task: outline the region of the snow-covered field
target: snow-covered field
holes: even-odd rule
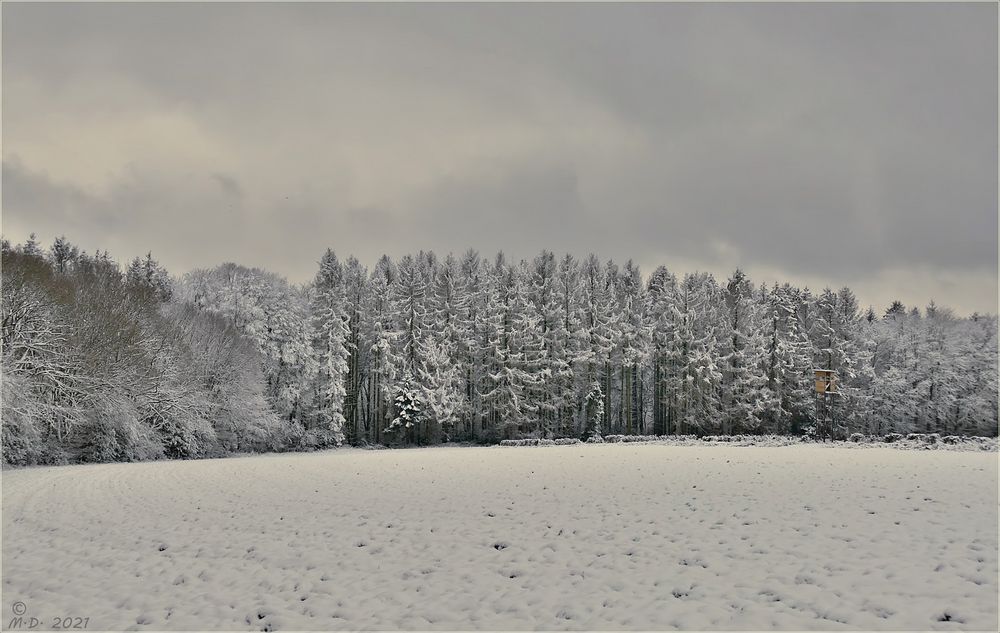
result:
[[[512,448],[445,448],[375,451],[352,450],[197,461],[38,468],[3,472],[3,620],[7,628],[15,601],[48,629],[56,617],[88,618],[89,629],[774,629],[997,629],[997,453],[991,452],[852,450],[814,445],[776,447],[686,446],[616,444]]]

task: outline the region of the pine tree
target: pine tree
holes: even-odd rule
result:
[[[399,333],[395,324],[393,299],[398,276],[396,267],[388,257],[383,255],[373,270],[369,281],[367,329],[364,334],[365,345],[369,352],[369,375],[370,421],[373,442],[380,443],[384,440],[383,434],[395,417],[394,411],[397,379],[403,367],[403,361],[397,353]]]
[[[126,271],[126,282],[135,288],[143,290],[155,301],[162,303],[169,301],[173,293],[173,285],[168,272],[152,256],[149,251],[144,259],[134,258]]]
[[[768,432],[781,433],[797,432],[801,426],[808,426],[814,413],[812,394],[813,367],[811,346],[798,318],[797,291],[787,284],[780,287],[776,284],[767,297],[764,318],[764,345],[763,376],[766,382],[762,390],[766,399],[762,409]]]
[[[64,274],[69,271],[73,263],[79,256],[79,249],[68,241],[64,236],[59,236],[55,240],[50,250],[50,256],[56,270],[60,274]]]
[[[646,361],[651,333],[646,322],[644,305],[645,301],[644,290],[639,269],[630,259],[626,264],[618,288],[618,304],[621,316],[620,323],[619,351],[621,379],[621,415],[625,434],[642,433],[644,425],[642,411],[641,376],[638,370]]]
[[[724,315],[720,345],[723,362],[721,392],[723,412],[722,417],[722,430],[725,435],[758,430],[762,411],[765,404],[760,401],[761,389],[765,386],[759,368],[763,358],[762,339],[757,305],[754,299],[754,288],[743,271],[737,269],[727,283],[723,293],[724,303]]]
[[[32,232],[22,248],[22,252],[26,255],[33,257],[40,257],[43,255],[36,237],[36,233]]]
[[[559,362],[554,371],[553,382],[554,404],[556,408],[559,434],[566,437],[586,431],[586,415],[580,428],[576,422],[578,403],[582,401],[577,394],[586,386],[586,348],[588,344],[587,332],[583,326],[582,290],[580,280],[580,266],[572,255],[566,254],[560,262],[557,273],[556,292],[558,307],[557,321],[552,338]]]
[[[345,423],[344,408],[347,395],[346,382],[349,370],[349,359],[351,354],[343,268],[332,250],[328,249],[323,256],[313,286],[311,309],[315,340],[314,345],[319,366],[319,371],[317,376],[319,401],[317,408],[324,423],[329,428],[338,444],[343,441]]]
[[[537,387],[535,371],[539,349],[534,347],[539,320],[529,309],[529,303],[526,297],[522,267],[509,265],[501,254],[497,258],[491,273],[491,281],[494,287],[488,311],[488,354],[491,360],[486,390],[482,398],[489,410],[492,428],[503,437],[510,438],[523,433],[538,434],[540,430],[537,415],[537,407],[533,402],[534,391]]]
[[[612,356],[617,339],[616,329],[617,323],[614,307],[613,280],[608,280],[608,268],[602,267],[596,256],[592,254],[584,262],[582,276],[583,323],[587,337],[587,348],[581,354],[581,361],[587,364],[586,377],[587,384],[599,382],[604,400],[601,410],[602,416],[599,432],[603,435],[612,433],[610,392],[612,384]]]
[[[678,296],[676,277],[661,265],[654,271],[648,283],[646,298],[651,330],[650,336],[652,372],[653,435],[664,435],[674,428],[673,415],[677,408],[677,399],[676,385],[677,367],[674,346]]]
[[[523,259],[513,270],[511,293],[509,344],[511,365],[515,370],[515,376],[525,396],[520,408],[524,418],[521,431],[535,437],[550,437],[552,433],[550,414],[553,410],[548,401],[547,382],[551,377],[548,360],[548,351],[545,347],[544,318],[530,297],[532,276],[529,264]]]
[[[421,406],[417,407],[423,414],[424,420],[429,427],[425,437],[429,442],[438,442],[442,433],[445,440],[450,441],[453,437],[463,403],[461,367],[451,361],[447,348],[442,342],[430,338],[421,343],[420,366],[418,370],[420,387],[416,392]]]
[[[680,295],[675,317],[677,323],[672,353],[677,359],[678,371],[675,388],[678,394],[677,433],[693,432],[702,433],[718,431],[721,406],[719,395],[719,387],[721,380],[718,334],[719,319],[717,311],[720,303],[718,286],[713,277],[706,273],[686,274],[680,289]]]
[[[814,351],[814,367],[835,371],[838,379],[838,392],[836,396],[828,396],[820,403],[825,407],[823,417],[818,422],[817,432],[823,437],[839,437],[846,436],[850,422],[857,418],[859,393],[855,389],[856,367],[864,364],[855,336],[860,318],[857,302],[852,292],[847,287],[836,293],[827,287],[814,301],[812,326],[809,332]]]
[[[562,419],[567,412],[566,401],[572,378],[572,369],[567,358],[568,333],[565,329],[566,319],[564,303],[560,300],[558,270],[554,254],[550,251],[543,251],[532,263],[530,274],[530,290],[531,310],[538,315],[539,324],[536,374],[539,387],[535,397],[543,438],[558,432],[564,432],[572,427],[571,411],[569,420]]]
[[[468,298],[464,280],[457,260],[449,253],[435,276],[430,301],[431,332],[423,344],[419,378],[426,391],[423,398],[430,408],[428,420],[437,425],[432,435],[442,430],[449,439],[455,434],[457,423],[468,420],[470,412],[466,405],[464,382],[468,375],[468,359],[470,347],[471,325],[467,320]],[[461,428],[460,433],[467,435],[466,428]]]
[[[462,281],[466,294],[464,319],[466,330],[459,353],[464,357],[465,373],[464,378],[464,401],[463,408],[468,419],[470,439],[477,440],[483,435],[485,413],[482,398],[486,377],[486,352],[488,345],[486,322],[488,286],[485,269],[477,252],[471,249],[464,254],[460,265]]]
[[[393,294],[391,299],[394,327],[397,334],[394,338],[394,357],[397,363],[395,375],[408,377],[397,390],[394,400],[400,395],[399,390],[404,389],[416,394],[419,402],[420,382],[421,351],[426,335],[427,308],[426,304],[427,284],[434,274],[428,268],[429,258],[422,252],[417,258],[407,255],[401,259],[397,268],[397,281],[392,287]],[[414,418],[414,424],[405,426],[407,440],[413,442],[422,441],[425,430],[423,423],[425,418],[421,415]]]
[[[368,302],[368,272],[353,256],[348,258],[343,268],[344,286],[344,312],[346,317],[348,331],[345,346],[348,351],[348,370],[345,380],[345,399],[344,406],[345,426],[351,442],[356,444],[369,437],[371,424],[364,417],[364,404],[361,393],[369,360],[367,346],[362,343],[363,334],[367,329],[364,322],[367,317],[365,312]]]

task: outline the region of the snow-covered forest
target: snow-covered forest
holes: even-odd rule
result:
[[[484,257],[473,251],[440,257],[431,252],[381,259],[370,269],[355,259],[323,253],[313,282],[300,287],[273,273],[230,263],[173,277],[149,254],[122,267],[105,251],[90,255],[62,237],[46,248],[32,240],[2,247],[3,443],[5,461],[20,464],[210,456],[236,451],[305,450],[344,443],[393,445],[610,434],[698,434],[767,433],[844,437],[850,433],[929,432],[988,435],[997,434],[997,321],[994,315],[959,316],[933,303],[921,309],[894,302],[883,312],[860,306],[851,289],[813,291],[788,285],[756,285],[739,269],[721,283],[708,273],[679,274],[661,267],[645,277],[630,260],[623,265],[544,251],[530,261]],[[832,401],[832,423],[817,422],[813,368],[836,370],[840,393]]]

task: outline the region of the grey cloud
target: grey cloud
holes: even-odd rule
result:
[[[487,254],[498,249],[516,258],[530,257],[555,244],[572,244],[571,250],[589,250],[599,245],[599,227],[588,216],[577,189],[577,176],[572,169],[564,165],[517,164],[513,165],[489,163],[478,165],[466,172],[443,180],[415,200],[412,224],[413,234],[430,248],[440,251],[461,251],[468,247],[476,248]]]
[[[305,281],[326,245],[372,263],[381,252],[397,255],[417,249],[503,251],[523,258],[542,248],[649,262],[685,262],[722,273],[734,263],[836,285],[862,283],[876,304],[898,294],[921,295],[920,276],[904,281],[898,270],[935,270],[944,278],[986,279],[984,287],[968,286],[960,307],[995,311],[997,271],[997,5],[988,4],[416,4],[19,4],[4,6],[5,231],[13,235],[46,221],[61,233],[103,226],[132,250],[161,247],[180,269],[204,264],[214,249]],[[134,158],[134,168],[99,188],[73,181],[47,160],[64,148],[43,146],[48,120],[78,120],[81,130],[106,124],[109,111],[124,120],[149,112],[180,116],[200,150]],[[158,231],[165,213],[186,232]],[[11,169],[14,153],[24,156],[24,164]]]
[[[220,193],[214,178],[197,178],[185,173],[173,174],[152,174],[138,170],[132,170],[118,178],[105,191],[91,192],[71,184],[57,182],[46,175],[28,169],[15,157],[3,160],[4,234],[18,239],[34,231],[47,242],[62,233],[88,250],[108,250],[122,262],[144,251],[153,250],[174,273],[198,266],[206,266],[253,253],[250,249],[242,250],[242,244],[250,245],[245,232],[245,218],[233,215],[229,195]]]
[[[36,231],[68,232],[112,229],[119,220],[116,209],[77,187],[53,182],[46,174],[32,171],[24,166],[16,155],[2,162],[2,185],[5,221],[8,228],[13,224],[22,231]]]

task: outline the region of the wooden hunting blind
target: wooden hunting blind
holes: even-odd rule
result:
[[[815,387],[817,394],[837,394],[837,372],[829,369],[814,369]]]

